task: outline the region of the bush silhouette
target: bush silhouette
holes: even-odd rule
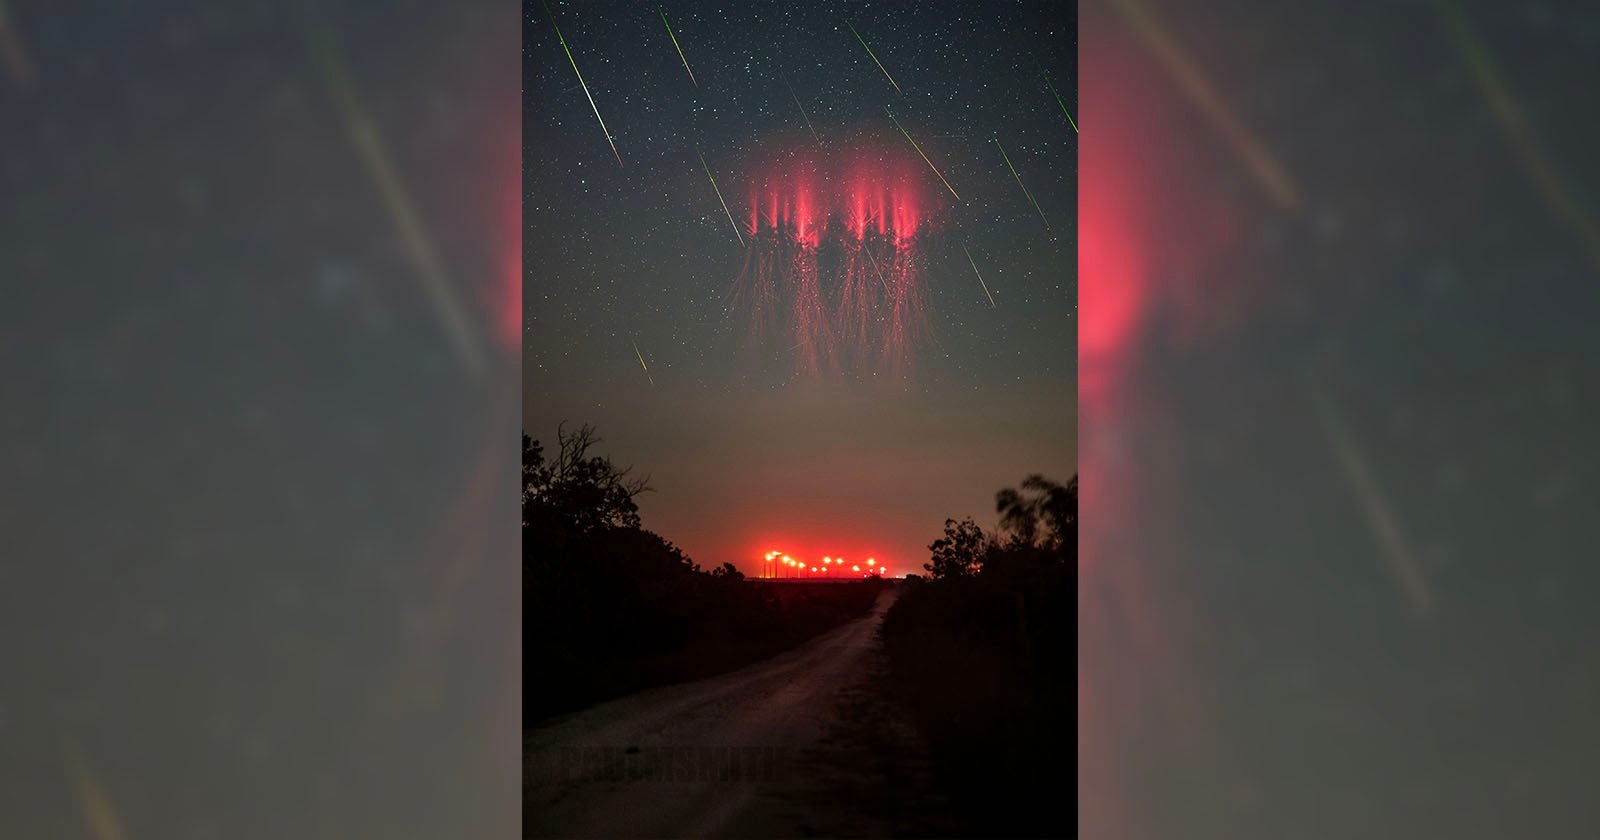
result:
[[[1070,706],[1067,663],[1072,660],[1072,573],[1076,561],[1077,480],[1062,485],[1032,474],[1017,488],[1005,488],[995,495],[1000,527],[991,535],[969,520],[946,520],[944,536],[930,544],[929,577],[908,576],[904,592],[885,619],[884,634],[892,690],[913,715],[933,747],[937,771],[962,823],[986,835],[1049,836],[1067,832],[1065,818],[1055,801],[1071,744],[1064,710]]]
[[[548,457],[540,443],[524,434],[522,464],[524,611],[524,723],[651,686],[712,675],[769,656],[869,609],[878,588],[865,582],[784,598],[746,579],[731,561],[705,572],[673,543],[642,527],[635,498],[650,490],[647,479],[592,452],[601,440],[587,424],[574,431],[558,430],[556,451]]]

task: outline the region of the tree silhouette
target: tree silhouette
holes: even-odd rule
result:
[[[541,443],[522,433],[521,501],[523,506],[523,526],[528,527],[528,507],[534,487],[547,487],[549,481]]]
[[[713,568],[710,573],[713,577],[724,578],[741,581],[745,579],[745,575],[731,562],[725,562],[719,567]]]
[[[996,511],[1000,514],[1002,530],[1009,534],[1013,545],[1037,547],[1052,550],[1059,550],[1076,542],[1078,482],[1076,475],[1065,485],[1058,484],[1039,474],[1032,474],[1023,481],[1020,488],[1006,488],[996,493]]]
[[[641,525],[636,498],[650,489],[646,480],[594,453],[600,440],[588,424],[571,431],[563,424],[551,451],[525,434],[522,440],[523,559],[523,653],[528,672],[539,674],[539,690],[523,692],[525,720],[533,720],[655,685],[684,681],[727,671],[775,654],[840,623],[865,614],[876,599],[876,581],[785,599],[764,586],[749,585],[733,562],[703,570],[676,545]]]
[[[951,519],[945,521],[944,538],[935,541],[929,546],[932,553],[930,562],[923,566],[934,579],[966,577],[977,573],[990,546],[991,541],[969,516],[959,522]]]
[[[882,631],[894,696],[913,719],[931,747],[937,777],[967,830],[955,833],[988,836],[1054,836],[1060,813],[1050,803],[1057,789],[1049,757],[1063,753],[1070,738],[1068,719],[1058,711],[1068,703],[1075,675],[1066,667],[1077,631],[1072,606],[1076,593],[1077,478],[1061,485],[1035,473],[994,495],[999,522],[993,534],[986,534],[971,519],[945,520],[943,537],[930,544],[929,580],[908,580],[886,616]],[[1040,749],[1016,750],[1002,748],[1021,742]]]
[[[1077,535],[1077,511],[1078,481],[1076,475],[1063,486],[1038,473],[1026,477],[1018,488],[1004,488],[996,494],[996,510],[1000,517],[999,531],[989,536],[969,518],[945,521],[944,536],[930,544],[931,559],[924,567],[933,579],[954,579],[972,577],[992,568],[1016,569],[1020,566],[1063,563],[1075,555]]]
[[[619,468],[606,457],[590,456],[589,452],[600,440],[592,426],[586,424],[570,433],[563,424],[558,430],[557,448],[552,459],[546,460],[540,442],[523,435],[523,488],[524,526],[554,526],[581,533],[607,528],[636,528],[640,526],[636,497],[651,490],[647,477],[632,477],[630,468]]]

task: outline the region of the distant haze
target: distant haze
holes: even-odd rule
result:
[[[972,516],[986,528],[994,522],[993,493],[1035,471],[1063,481],[1076,469],[1075,395],[1071,382],[966,389],[893,390],[860,383],[815,383],[733,392],[671,383],[635,389],[609,389],[603,400],[582,397],[556,405],[529,393],[525,413],[531,434],[552,448],[559,418],[596,424],[603,439],[597,450],[650,475],[656,491],[640,498],[644,526],[671,540],[704,566],[733,562],[748,574],[758,573],[765,551],[779,548],[798,558],[842,556],[853,562],[873,555],[896,575],[919,570],[946,517]]]

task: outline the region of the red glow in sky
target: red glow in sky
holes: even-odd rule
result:
[[[486,176],[484,190],[485,200],[493,206],[489,216],[493,221],[490,244],[494,262],[487,280],[473,285],[482,313],[480,321],[490,334],[497,349],[507,356],[520,355],[522,340],[522,304],[523,288],[522,265],[522,199],[520,189],[521,156],[519,131],[502,129],[489,134],[494,137],[513,138],[515,142],[501,141],[498,148],[486,156],[494,161],[481,173]]]
[[[764,230],[782,230],[807,246],[818,247],[831,222],[839,223],[850,237],[859,241],[870,232],[882,235],[893,234],[897,240],[908,240],[928,225],[931,207],[925,193],[925,167],[913,153],[892,144],[882,148],[861,147],[827,155],[807,143],[796,142],[793,147],[757,164],[749,181],[749,230],[753,235]]]
[[[1086,143],[1080,153],[1079,240],[1080,325],[1079,329],[1080,387],[1084,401],[1092,404],[1120,379],[1135,347],[1151,294],[1145,244],[1148,240],[1147,214],[1159,197],[1148,190],[1139,161],[1146,156],[1147,143],[1136,101],[1124,95],[1125,91],[1101,90],[1086,80],[1082,92],[1083,102],[1097,107],[1095,143]]]
[[[1127,441],[1175,438],[1162,424],[1173,412],[1164,409],[1161,386],[1144,363],[1147,350],[1159,342],[1169,347],[1210,334],[1247,310],[1249,287],[1237,254],[1240,209],[1221,188],[1224,167],[1237,165],[1177,88],[1125,26],[1100,15],[1086,15],[1083,66],[1096,68],[1079,84],[1084,143],[1080,148],[1080,381],[1082,506],[1078,574],[1080,590],[1096,594],[1079,602],[1078,697],[1080,834],[1110,837],[1138,836],[1146,828],[1137,788],[1126,787],[1130,769],[1148,758],[1149,731],[1157,727],[1160,759],[1205,742],[1206,720],[1197,705],[1192,653],[1193,624],[1184,620],[1184,602],[1168,592],[1160,530],[1148,500],[1160,490],[1164,466]]]
[[[930,298],[918,260],[919,234],[931,227],[924,189],[926,176],[915,159],[895,146],[875,150],[861,147],[827,155],[806,143],[756,164],[748,195],[750,235],[743,269],[736,280],[732,300],[748,323],[747,350],[776,355],[797,375],[812,376],[848,372],[865,375],[882,373],[903,381],[913,369],[913,351],[930,335]],[[841,256],[836,263],[819,256],[826,244]]]
[[[510,186],[502,199],[501,228],[500,238],[503,243],[503,263],[498,272],[499,280],[493,296],[493,313],[495,334],[501,348],[509,354],[520,353],[523,314],[522,309],[522,288],[521,196],[515,188],[517,182],[508,177],[504,181]]]

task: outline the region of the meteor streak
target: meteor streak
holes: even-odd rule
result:
[[[561,44],[588,99],[606,138],[613,151],[620,166],[622,161],[609,131],[606,127],[600,115],[589,90],[562,35],[547,4],[541,1],[544,7]]]
[[[1060,106],[1072,127],[1075,134],[1079,133],[1075,121],[1065,105],[1058,91],[1051,82],[1047,73],[1041,64],[1039,68],[1047,86]]]
[[[935,173],[936,175],[958,201],[961,201],[960,197],[949,183],[934,165],[922,151],[914,139],[905,130],[885,105],[885,110],[897,127],[908,140],[914,148]]]
[[[1313,381],[1307,381],[1305,388],[1315,411],[1315,416],[1336,456],[1340,467],[1384,556],[1389,572],[1403,593],[1416,618],[1426,618],[1434,608],[1435,596],[1407,531],[1376,479],[1368,460],[1357,440],[1344,423],[1331,393]]]
[[[1522,167],[1552,213],[1579,237],[1593,264],[1600,266],[1600,223],[1570,187],[1570,183],[1540,145],[1532,125],[1516,100],[1504,77],[1456,4],[1442,0],[1436,5],[1450,36]]]
[[[997,138],[993,139],[999,149],[1008,167],[1022,189],[1026,197],[1039,213],[1048,231],[1050,226],[1042,210],[1031,194],[1023,183]]]
[[[646,374],[648,383],[653,386],[653,379],[649,373],[648,368],[636,343],[630,340],[631,343],[642,368]]]
[[[324,81],[341,112],[351,142],[361,156],[397,230],[406,253],[420,276],[424,290],[464,367],[475,377],[484,370],[483,351],[467,311],[456,294],[453,282],[389,153],[377,125],[363,106],[331,32],[317,31],[310,34],[311,47],[320,66]]]
[[[1301,201],[1299,190],[1287,171],[1260,138],[1252,132],[1230,109],[1223,96],[1142,0],[1113,0],[1117,10],[1142,39],[1163,67],[1191,101],[1213,125],[1262,188],[1281,210],[1298,211]]]
[[[809,129],[820,146],[821,141],[810,121],[800,101],[784,75],[780,71],[779,76],[784,82],[804,119]]]
[[[966,246],[963,243],[962,247],[968,258],[978,278],[983,289],[991,304],[991,308],[997,308],[994,300],[986,283],[982,277]]]
[[[698,84],[689,66],[668,22],[662,9],[660,11],[663,22],[675,47],[676,48],[693,84],[698,88]]]
[[[88,765],[76,749],[69,747],[65,750],[65,761],[72,785],[95,840],[121,840],[126,836],[120,819],[98,775]]]
[[[733,226],[742,248],[744,244],[743,239],[737,224],[732,217],[731,212],[726,204],[703,156],[697,148],[697,153],[709,179],[729,219],[730,223]]]
[[[895,88],[897,92],[903,94],[898,85],[874,54],[864,40],[849,22],[845,19],[846,24],[861,43],[873,60]]]
[[[873,266],[878,278],[886,291],[890,289],[877,262],[870,249],[863,244],[862,251],[868,256],[869,260]]]

